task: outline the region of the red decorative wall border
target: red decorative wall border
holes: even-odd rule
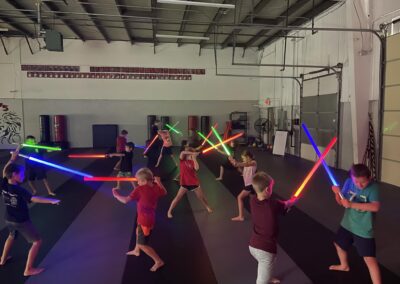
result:
[[[151,74],[137,74],[115,73],[104,73],[82,72],[41,72],[31,71],[27,73],[27,78],[45,78],[62,79],[66,78],[81,79],[119,79],[142,80],[192,80],[192,75],[183,75]]]
[[[80,70],[80,66],[62,65],[21,65],[21,71],[37,71],[64,72],[79,72]]]

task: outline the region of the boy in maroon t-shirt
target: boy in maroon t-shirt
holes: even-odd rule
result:
[[[201,189],[199,180],[196,173],[199,169],[199,165],[196,158],[200,153],[194,151],[196,150],[190,147],[185,147],[185,150],[180,153],[180,188],[176,196],[172,202],[169,209],[167,214],[168,218],[173,218],[172,211],[185,194],[189,191],[194,191],[197,197],[202,203],[205,207],[208,212],[212,214],[212,210],[209,206],[206,198],[202,189]]]
[[[131,201],[137,200],[137,231],[136,229],[137,241],[134,250],[128,252],[127,255],[132,255],[139,256],[141,250],[154,260],[154,264],[149,271],[155,272],[164,265],[163,261],[158,255],[153,248],[148,245],[151,232],[154,227],[155,221],[157,203],[159,198],[166,195],[168,193],[161,184],[154,183],[154,178],[152,172],[146,168],[141,168],[136,174],[137,182],[139,186],[135,188],[129,196],[121,196],[117,189],[113,189],[113,194],[116,199],[125,204]]]
[[[258,261],[258,267],[257,284],[265,283],[279,283],[279,280],[272,278],[273,265],[275,261],[277,250],[278,222],[278,215],[284,214],[287,209],[294,205],[297,199],[295,198],[285,201],[271,199],[272,192],[274,181],[269,175],[264,172],[259,172],[254,175],[252,184],[256,194],[250,197],[250,201],[251,217],[253,225],[252,233],[249,245],[250,254]]]

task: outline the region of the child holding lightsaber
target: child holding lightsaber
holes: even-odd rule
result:
[[[133,153],[135,146],[136,145],[132,142],[128,142],[125,146],[125,151],[124,151],[120,153],[116,153],[106,154],[106,158],[113,157],[119,157],[121,158],[120,169],[117,175],[117,177],[132,177],[133,165]],[[117,185],[114,189],[120,189],[120,181],[117,181]],[[131,183],[134,189],[135,186],[134,182],[131,182]]]
[[[228,157],[233,166],[237,168],[241,167],[243,168],[243,172],[244,188],[238,196],[237,198],[239,215],[233,218],[232,217],[232,221],[244,221],[244,208],[243,199],[247,197],[251,194],[255,194],[252,184],[252,180],[257,170],[257,163],[254,158],[253,153],[248,150],[244,150],[241,156],[243,162],[238,162],[231,156]]]
[[[54,196],[56,195],[51,188],[48,181],[45,167],[29,160],[25,160],[25,168],[26,170],[28,183],[33,195],[36,195],[38,191],[35,185],[35,181],[42,181],[49,195]],[[20,152],[26,155],[37,158],[42,158],[44,150],[31,147],[23,147]],[[31,135],[27,135],[26,139],[24,144],[31,145],[37,145],[36,138]]]
[[[153,229],[154,229],[158,199],[167,194],[167,192],[163,186],[154,181],[152,172],[146,168],[141,168],[136,174],[139,186],[135,188],[133,192],[128,196],[121,196],[116,189],[113,189],[113,195],[120,202],[125,204],[131,201],[137,201],[137,227],[136,234],[137,240],[135,248],[127,253],[127,255],[139,256],[141,251],[148,255],[154,262],[154,264],[149,271],[155,272],[165,264],[156,252],[149,244],[149,240]]]
[[[283,201],[271,199],[274,181],[269,175],[264,172],[258,172],[251,180],[256,195],[251,195],[250,200],[251,218],[253,225],[252,233],[249,244],[249,249],[252,256],[257,260],[258,264],[257,284],[276,283],[281,283],[278,279],[272,278],[273,265],[275,263],[277,251],[278,225],[278,219],[279,215],[283,215],[286,211],[292,207],[297,200],[297,198],[293,198],[287,201]]]
[[[186,147],[185,150],[180,153],[180,188],[176,196],[172,202],[169,209],[167,214],[168,218],[173,218],[172,212],[184,195],[189,191],[194,191],[197,197],[201,202],[209,213],[212,213],[212,209],[209,207],[208,202],[200,185],[200,182],[198,178],[196,173],[199,169],[199,165],[197,161],[197,157],[200,153],[195,151],[192,147]]]
[[[345,212],[340,225],[341,225],[336,235],[334,243],[340,261],[340,265],[333,265],[329,267],[330,270],[343,271],[350,271],[347,255],[347,252],[353,243],[356,248],[358,253],[364,260],[368,268],[370,275],[373,284],[382,284],[379,266],[376,256],[376,250],[373,227],[374,214],[379,211],[380,207],[378,188],[377,184],[371,180],[371,174],[367,166],[360,164],[354,164],[350,170],[350,178],[347,179],[342,189],[336,186],[332,187],[337,203],[345,208]]]
[[[163,144],[162,148],[159,156],[156,167],[158,167],[159,166],[163,156],[167,155],[170,156],[173,161],[175,165],[175,167],[177,167],[177,163],[173,155],[172,149],[173,143],[172,145],[172,140],[170,134],[171,133],[167,130],[159,130],[158,133],[161,140],[162,138]]]
[[[36,203],[51,204],[55,205],[59,204],[60,200],[35,196],[19,185],[23,182],[25,172],[23,167],[14,163],[19,153],[19,146],[16,151],[13,152],[9,161],[3,169],[3,179],[0,185],[2,195],[6,208],[6,224],[9,231],[9,235],[5,243],[0,261],[0,266],[5,265],[10,258],[9,254],[13,245],[19,234],[21,234],[28,242],[32,244],[28,256],[24,273],[24,276],[32,276],[40,273],[45,269],[34,267],[34,262],[41,246],[42,241],[36,229],[30,220],[28,204],[32,202]]]

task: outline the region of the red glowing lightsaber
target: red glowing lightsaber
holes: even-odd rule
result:
[[[120,181],[137,181],[137,179],[133,177],[84,177],[84,181],[96,181],[103,182]]]
[[[297,190],[293,196],[297,198],[303,190],[308,182],[311,178],[318,168],[322,163],[329,152],[335,144],[337,141],[337,137],[334,137],[330,142],[318,160],[314,165],[310,172],[308,174],[303,182]]]
[[[104,154],[72,154],[68,155],[68,158],[106,158],[106,155]]]
[[[240,137],[245,133],[242,132],[240,133],[239,133],[219,143],[215,145],[215,147],[222,146],[220,145],[225,144]],[[214,150],[214,147],[210,147],[202,151],[202,153],[206,153],[212,150],[213,148]]]
[[[148,151],[150,148],[158,138],[159,136],[159,134],[157,134],[153,139],[146,149],[145,150],[143,154],[145,155]]]
[[[213,132],[212,130],[212,128],[206,137],[208,139],[209,139]],[[201,146],[205,146],[204,145],[207,141],[205,138],[201,145]],[[218,123],[215,123],[214,128],[216,129],[218,127]]]

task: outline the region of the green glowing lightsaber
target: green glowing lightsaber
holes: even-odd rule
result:
[[[222,143],[223,141],[222,139],[214,127],[213,126],[211,127],[213,132],[217,138],[220,143]],[[228,149],[224,143],[222,145],[222,146],[229,157],[231,155]]]
[[[181,135],[183,134],[172,126],[167,123],[164,125],[166,126],[171,130],[177,134]]]
[[[59,151],[63,150],[59,147],[54,147],[38,145],[27,144],[23,143],[22,145],[21,143],[22,147],[26,147],[40,149],[48,150],[53,151]]]

